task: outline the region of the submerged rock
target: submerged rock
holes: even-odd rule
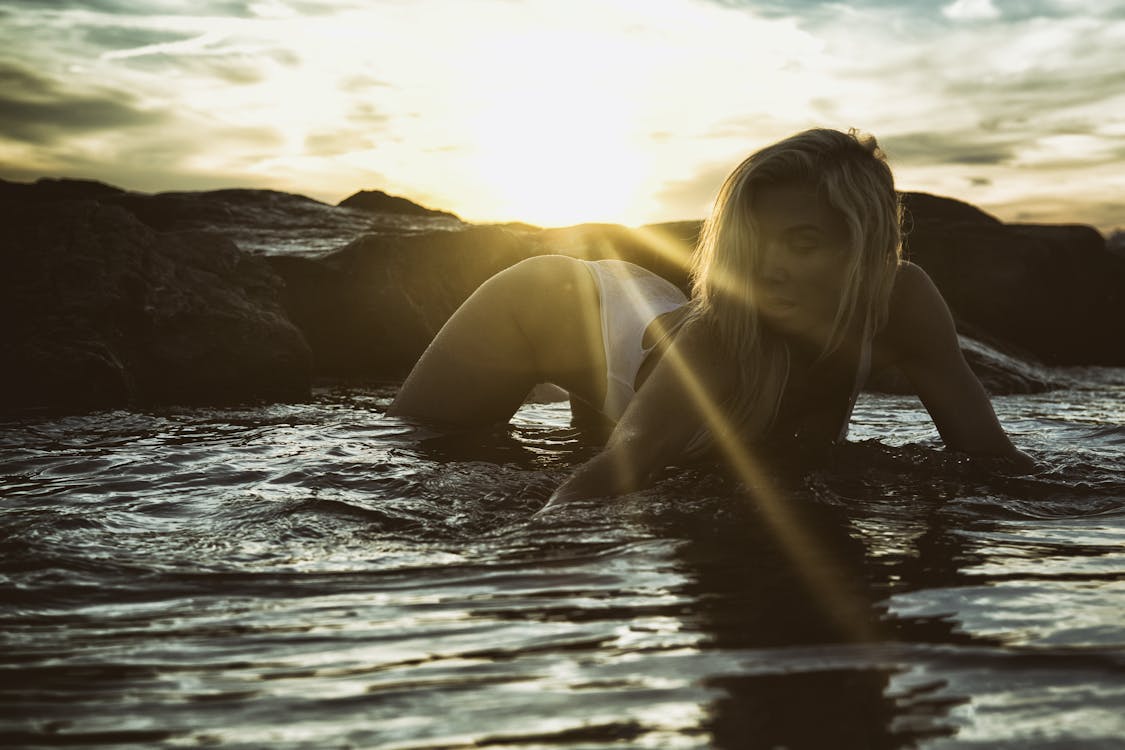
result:
[[[302,397],[309,391],[310,355],[301,334],[287,318],[280,304],[281,283],[265,261],[242,252],[223,236],[196,232],[156,232],[120,207],[95,202],[66,200],[49,203],[9,203],[0,208],[7,235],[0,258],[5,272],[0,276],[0,307],[9,327],[1,345],[6,365],[0,390],[0,411],[9,413],[35,409],[82,409],[169,402],[222,402],[252,399],[289,399]]]

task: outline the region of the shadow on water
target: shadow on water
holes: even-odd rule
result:
[[[942,720],[949,707],[962,701],[937,694],[930,684],[910,694],[891,690],[891,679],[901,668],[887,663],[886,644],[909,633],[941,643],[953,640],[948,623],[929,621],[908,624],[889,620],[880,602],[890,584],[884,572],[870,566],[867,547],[850,533],[850,510],[813,497],[804,485],[785,492],[790,522],[798,526],[808,547],[793,548],[770,520],[761,500],[727,487],[711,512],[672,514],[660,520],[664,532],[686,541],[676,552],[691,583],[683,590],[695,603],[690,621],[707,637],[702,647],[740,658],[734,673],[704,677],[703,683],[720,694],[710,705],[706,725],[715,747],[736,748],[912,747],[924,738],[949,735],[956,730]]]

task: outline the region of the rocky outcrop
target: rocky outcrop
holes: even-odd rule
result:
[[[109,200],[127,193],[123,189],[93,180],[72,179],[42,178],[33,183],[20,183],[0,180],[0,202],[5,204],[18,203],[46,203],[64,200]]]
[[[1064,380],[1026,356],[1022,357],[1005,352],[1002,346],[986,344],[966,334],[961,334],[958,339],[967,362],[988,393],[998,395],[1041,393],[1062,387]],[[900,371],[892,367],[871,373],[866,385],[866,390],[883,393],[904,394],[914,394],[914,388]]]
[[[457,216],[451,213],[427,208],[401,197],[389,195],[381,190],[362,190],[341,201],[337,206],[378,214],[398,214],[414,216],[444,217],[459,220]]]
[[[280,304],[281,283],[265,261],[242,252],[222,235],[193,232],[157,232],[120,207],[87,200],[63,200],[55,202],[8,202],[0,208],[6,235],[0,254],[0,307],[7,330],[0,347],[5,364],[0,389],[0,411],[10,413],[38,409],[86,409],[142,404],[301,398],[309,392],[310,353],[299,331],[290,322]]]
[[[195,230],[220,233],[232,240],[244,251],[265,255],[296,255],[318,257],[338,249],[362,234],[416,234],[464,229],[468,226],[451,214],[426,209],[405,199],[387,196],[399,209],[393,212],[377,212],[366,209],[333,206],[305,196],[270,190],[250,189],[229,189],[149,194],[127,191],[95,181],[67,179],[41,179],[33,183],[17,183],[0,180],[0,201],[30,203],[83,199],[121,206],[147,225],[159,231]]]
[[[7,368],[0,408],[117,406],[126,404],[297,397],[307,392],[309,374],[396,378],[404,375],[455,308],[492,274],[527,257],[551,252],[589,259],[619,257],[650,268],[686,289],[688,263],[701,223],[693,221],[630,228],[600,223],[546,230],[525,225],[475,226],[375,191],[358,193],[352,206],[332,206],[301,196],[258,189],[145,195],[83,180],[42,180],[32,185],[0,181],[0,213],[9,232],[0,252],[0,304],[10,327],[1,347]],[[1029,392],[1053,387],[1051,372],[1035,363],[1125,365],[1125,256],[1107,250],[1105,240],[1090,227],[1008,225],[965,203],[911,192],[907,195],[907,256],[927,269],[951,304],[970,363],[992,393]],[[906,385],[890,373],[874,384],[883,390],[904,391]]]
[[[269,262],[285,282],[285,306],[310,343],[318,373],[327,375],[404,376],[449,316],[482,283],[498,271],[540,251],[526,236],[499,228],[476,227],[457,232],[436,233],[420,236],[364,236],[321,259],[274,256]]]
[[[470,294],[493,274],[530,256],[555,253],[587,259],[622,258],[649,267],[686,288],[686,267],[699,222],[684,222],[631,229],[615,225],[590,224],[562,229],[534,230],[481,226],[458,231],[414,236],[364,235],[338,251],[318,259],[275,256],[268,260],[286,283],[285,306],[310,343],[318,373],[331,375],[404,376],[445,321]]]
[[[960,201],[913,193],[904,195],[907,212],[906,256],[926,269],[944,295],[959,323],[979,328],[991,338],[1017,346],[1050,365],[1125,365],[1125,259],[1107,250],[1105,239],[1092,227],[1076,225],[1007,225]]]

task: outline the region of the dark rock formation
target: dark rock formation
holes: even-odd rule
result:
[[[456,232],[442,232],[419,236],[364,236],[322,259],[275,257],[268,259],[286,283],[285,305],[293,321],[301,328],[311,345],[318,373],[332,375],[404,376],[449,316],[478,286],[496,272],[539,252],[527,237],[498,228],[478,227]]]
[[[3,411],[39,406],[74,408],[146,403],[297,397],[306,392],[310,374],[397,378],[405,374],[447,318],[490,275],[525,258],[553,252],[588,259],[622,258],[650,268],[687,290],[687,267],[701,222],[676,222],[633,229],[601,223],[546,230],[524,225],[470,227],[453,216],[374,191],[363,191],[335,207],[301,196],[259,189],[144,195],[85,180],[42,180],[29,185],[0,181],[0,213],[9,232],[0,252],[0,291],[8,332],[1,345],[5,363]],[[1125,256],[1108,251],[1103,237],[1090,227],[1008,225],[965,203],[923,194],[907,193],[907,254],[928,271],[952,306],[970,363],[992,393],[1030,392],[1053,387],[1051,372],[1034,363],[1125,365]],[[901,392],[909,387],[892,373],[879,375],[874,387]]]
[[[247,252],[268,255],[278,254],[317,257],[336,250],[362,234],[415,234],[463,229],[468,226],[451,214],[425,209],[401,198],[391,199],[415,207],[418,211],[378,212],[329,205],[305,196],[270,190],[234,189],[149,194],[130,192],[94,181],[66,179],[41,179],[33,183],[17,183],[0,180],[0,201],[43,202],[80,199],[93,200],[123,207],[148,226],[160,231],[196,230],[222,233]]]
[[[124,190],[94,180],[42,178],[33,183],[19,183],[0,180],[0,202],[6,203],[17,202],[51,202],[63,200],[103,200],[126,194]]]
[[[390,195],[380,190],[362,190],[341,201],[338,205],[342,207],[355,209],[371,213],[390,214],[399,214],[415,216],[425,216],[446,217],[459,220],[456,215],[448,212],[426,208],[405,198]]]
[[[197,230],[223,233],[245,251],[264,254],[297,250],[312,254],[327,252],[370,228],[370,218],[355,213],[344,211],[304,196],[265,190],[217,190],[202,192],[172,192],[156,194],[125,193],[105,201],[125,208],[150,227],[163,231]]]
[[[686,264],[699,225],[695,221],[634,229],[596,224],[531,232],[483,226],[459,231],[413,236],[365,235],[336,252],[317,260],[279,256],[268,259],[286,283],[286,310],[308,338],[319,374],[404,376],[448,317],[482,283],[493,274],[530,256],[555,253],[588,259],[620,257],[649,267],[682,285],[686,285]]]
[[[200,192],[171,192],[152,195],[127,193],[103,199],[127,209],[148,225],[160,230],[204,230],[224,233],[245,251],[263,254],[295,254],[317,256],[335,250],[363,233],[408,234],[458,229],[464,226],[457,218],[447,214],[406,215],[402,214],[379,214],[328,205],[304,196],[266,190],[230,189]]]
[[[1035,363],[1033,359],[1017,356],[1003,351],[1004,347],[986,344],[970,336],[961,334],[959,340],[967,362],[988,393],[996,395],[1039,393],[1056,389],[1062,386],[1064,380],[1054,375],[1046,368]],[[915,390],[900,371],[893,367],[871,373],[865,390],[885,393],[912,394]]]
[[[402,375],[448,316],[489,274],[528,256],[555,252],[586,259],[622,258],[650,268],[686,289],[688,262],[701,222],[678,222],[631,229],[617,225],[588,224],[556,229],[507,231],[494,227],[407,239],[368,236],[321,260],[305,261],[279,257],[271,260],[288,283],[287,309],[310,340],[320,372]],[[1055,384],[1034,361],[1112,364],[1125,361],[1125,336],[1114,333],[1125,318],[1121,297],[1125,283],[1097,232],[1085,227],[1008,226],[965,203],[921,194],[904,196],[910,210],[908,254],[930,272],[950,303],[966,341],[966,357],[993,394],[1044,391]],[[907,388],[900,379],[885,375],[879,387],[897,391]]]
[[[1125,259],[1125,230],[1117,229],[1107,237],[1106,242],[1108,252],[1112,255]]]
[[[944,295],[959,323],[977,327],[989,336],[1024,349],[1049,364],[1082,364],[1125,365],[1125,259],[1108,252],[1104,238],[1092,227],[1072,225],[1007,225],[959,201],[912,193],[903,196],[908,210],[906,256],[926,269]]]
[[[6,235],[0,254],[0,307],[7,330],[0,347],[5,365],[0,390],[0,412],[11,413],[41,408],[62,409],[106,408],[135,404],[301,398],[309,392],[310,359],[306,343],[280,307],[280,282],[263,260],[247,255],[222,236],[195,232],[157,233],[120,207],[89,201],[65,200],[51,203],[8,202],[0,208]]]

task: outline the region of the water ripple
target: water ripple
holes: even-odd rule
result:
[[[450,436],[381,415],[392,391],[364,386],[325,386],[307,403],[221,409],[176,409],[28,419],[0,424],[0,742],[12,745],[152,745],[466,747],[498,745],[735,747],[756,736],[768,745],[909,747],[939,739],[942,747],[1099,745],[1121,735],[1121,579],[1125,572],[1125,469],[1122,465],[1125,378],[1116,371],[1069,371],[1070,390],[997,399],[998,416],[1042,468],[1029,476],[945,451],[915,399],[865,394],[857,405],[852,441],[815,472],[779,468],[770,479],[785,498],[781,507],[712,467],[669,470],[652,488],[626,497],[540,510],[560,480],[598,447],[570,427],[562,404],[529,405],[506,429]]]

